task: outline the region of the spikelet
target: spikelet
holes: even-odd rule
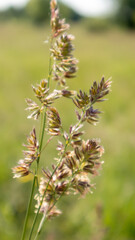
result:
[[[89,123],[95,125],[99,122],[99,114],[102,114],[100,113],[102,112],[97,109],[93,109],[92,105],[89,109],[87,109],[83,120],[85,120]]]
[[[37,140],[36,133],[36,131],[34,127],[32,131],[30,134],[31,135],[27,137],[27,143],[29,144],[25,145],[24,143],[24,148],[25,146],[26,148],[28,149],[23,151],[25,157],[24,159],[25,163],[30,164],[38,158],[39,154],[39,144]]]
[[[34,118],[32,119],[37,120],[39,118],[41,111],[42,113],[42,109],[40,109],[40,107],[36,104],[38,103],[36,103],[30,99],[26,99],[26,102],[28,106],[25,110],[28,110],[32,112],[27,118],[29,119]]]
[[[87,107],[90,103],[90,99],[88,94],[84,92],[82,92],[81,89],[77,95],[78,96],[74,98],[73,101],[76,106],[80,109]]]
[[[78,193],[78,191],[81,195],[82,196],[84,197],[90,190],[90,186],[91,187],[89,178],[85,175],[83,174],[81,175],[79,174],[75,176],[72,181],[72,187],[75,191],[75,193]]]
[[[105,96],[110,92],[111,82],[109,78],[106,82],[104,78],[104,76],[101,80],[101,81],[98,85],[95,81],[93,84],[93,85],[90,90],[90,100],[92,104],[96,102],[100,102],[105,100],[104,98],[103,100],[104,96]]]
[[[57,112],[56,108],[52,107],[49,107],[47,112],[48,122],[48,128],[47,130],[49,134],[53,136],[57,136],[61,134],[62,124],[61,126],[61,121],[58,111]]]
[[[17,163],[19,163],[19,164],[13,168],[12,169],[13,174],[14,174],[13,178],[19,178],[24,177],[28,175],[29,175],[30,172],[29,167],[27,164],[25,164],[23,160]]]

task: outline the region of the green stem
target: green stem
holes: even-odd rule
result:
[[[47,221],[46,216],[46,214],[44,214],[40,222],[38,230],[36,235],[34,239],[34,240],[38,240],[37,239],[39,236],[41,232],[43,225],[45,221],[46,219]]]
[[[46,119],[46,112],[47,108],[45,108],[43,120],[42,130],[40,143],[39,150],[40,155],[39,156],[37,160],[37,172],[38,174],[39,166],[39,162],[42,149],[44,135],[45,131]],[[49,63],[49,67],[48,82],[48,87],[49,89],[51,76],[52,70],[52,62],[51,51],[50,54]],[[35,223],[33,226],[32,224],[32,228],[31,230],[29,239],[31,239],[32,234],[34,227]],[[52,42],[53,40],[51,36],[50,43],[50,47],[52,46]]]
[[[40,140],[41,138],[42,132],[43,120],[44,116],[42,112],[41,117],[40,123],[41,121],[40,125],[39,138]]]
[[[52,72],[53,69],[52,68],[52,55],[50,50],[49,64],[49,68],[48,81],[48,89],[50,85],[50,81]],[[50,41],[50,48],[52,48],[53,39],[51,36]]]
[[[41,152],[43,143],[44,134],[45,130],[46,118],[46,110],[45,108],[43,122],[42,131],[40,143],[39,152]],[[40,157],[39,158],[40,160]]]
[[[32,201],[34,190],[36,177],[37,177],[35,173],[34,177],[32,187],[30,198],[28,206],[26,215],[24,225],[22,237],[21,239],[24,240],[25,238],[26,230],[28,219],[28,218],[30,211]]]
[[[31,190],[30,200],[29,202],[27,211],[25,220],[24,225],[22,237],[22,240],[24,240],[25,237],[27,224],[30,211],[30,209],[32,201],[35,185],[35,181],[37,178],[37,187],[38,185],[38,179],[37,177],[39,168],[39,164],[40,158],[43,142],[44,134],[45,130],[46,118],[46,110],[45,108],[43,120],[43,124],[42,125],[42,121],[41,119],[41,124],[42,128],[41,126],[42,131],[40,141],[39,152],[40,154],[38,158],[37,159],[37,168],[35,172],[34,178],[32,186],[32,192]],[[50,54],[49,67],[48,82],[48,89],[49,87],[50,81],[52,70],[52,65],[51,52]],[[52,43],[52,37],[50,43],[51,45]]]
[[[40,142],[39,151],[40,154],[37,160],[37,173],[38,175],[39,163],[40,157],[42,148],[44,135],[45,131],[46,119],[46,114],[47,106],[44,111],[43,123],[42,128],[41,138]],[[51,75],[52,71],[52,64],[51,51],[50,53],[49,63],[49,67],[48,82],[48,87],[49,89]],[[50,41],[50,46],[52,43],[52,38]]]

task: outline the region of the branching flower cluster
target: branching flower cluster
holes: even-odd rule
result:
[[[70,26],[64,22],[66,21],[60,18],[57,3],[55,0],[51,0],[50,4],[51,8],[51,31],[52,29],[50,40],[50,61],[48,78],[43,80],[38,84],[32,87],[35,96],[37,100],[36,102],[31,99],[26,99],[27,105],[27,109],[30,113],[27,118],[32,118],[36,120],[42,117],[43,121],[41,121],[41,135],[38,142],[35,128],[34,128],[27,139],[26,150],[23,151],[24,159],[19,161],[17,166],[12,169],[15,178],[25,177],[30,174],[34,176],[31,199],[32,199],[34,191],[36,187],[35,183],[36,179],[38,188],[34,198],[36,200],[35,211],[36,215],[33,223],[29,239],[31,239],[35,225],[40,212],[43,215],[35,239],[41,231],[45,219],[51,218],[60,215],[61,211],[56,206],[57,202],[61,199],[62,196],[72,194],[79,194],[83,197],[89,192],[91,192],[94,185],[90,180],[90,175],[94,176],[98,174],[98,170],[101,166],[103,162],[101,159],[104,149],[100,144],[99,139],[93,139],[83,140],[84,131],[82,129],[85,123],[86,122],[95,125],[99,122],[100,111],[93,106],[98,102],[101,102],[105,100],[105,96],[109,93],[111,82],[110,80],[105,81],[104,76],[99,83],[94,82],[88,93],[81,91],[77,92],[73,90],[69,90],[67,86],[66,79],[75,77],[77,70],[77,61],[73,54],[74,47],[72,43],[74,37],[66,33]],[[43,149],[44,134],[46,133],[50,135],[50,139],[54,137],[58,137],[57,156],[51,170],[47,168],[42,170],[42,176],[39,180],[39,163]],[[68,131],[65,132],[59,112],[53,105],[56,100],[64,97],[71,99],[75,108],[76,119],[77,119],[75,124],[69,127]],[[50,92],[50,83],[51,79],[57,81],[57,88]],[[22,239],[25,239],[26,228],[28,217],[27,213]],[[34,173],[31,167],[34,161],[36,164],[36,168]],[[29,213],[30,204],[27,212]],[[50,142],[48,141],[46,145]]]
[[[29,137],[27,139],[27,145],[24,145],[24,148],[25,146],[27,150],[25,150],[23,151],[24,157],[24,159],[19,160],[18,165],[19,166],[17,166],[12,169],[14,174],[14,178],[18,178],[26,176],[31,173],[30,168],[31,164],[38,159],[39,151],[39,146],[36,136],[35,128],[33,128],[32,132],[31,132]]]

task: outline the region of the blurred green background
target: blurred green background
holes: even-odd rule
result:
[[[108,97],[108,101],[100,104],[99,107],[104,113],[101,118],[100,123],[96,126],[85,125],[85,138],[101,138],[102,145],[105,147],[105,153],[103,157],[104,163],[100,176],[92,179],[92,183],[96,183],[96,189],[84,199],[80,199],[76,196],[63,198],[59,205],[63,212],[61,216],[48,223],[47,222],[40,239],[53,240],[67,240],[71,239],[78,240],[135,240],[135,92],[135,37],[134,24],[128,24],[127,21],[119,21],[116,14],[106,19],[102,18],[95,19],[89,18],[83,18],[76,13],[71,15],[67,13],[70,9],[61,11],[70,20],[77,20],[71,23],[71,31],[75,36],[75,55],[79,60],[79,70],[76,79],[67,81],[71,89],[88,91],[94,80],[99,81],[104,74],[106,79],[111,76],[113,81],[112,87],[112,91]],[[1,154],[0,169],[0,184],[1,188],[0,201],[0,239],[7,240],[20,239],[28,200],[31,186],[31,181],[27,182],[22,182],[12,178],[11,167],[13,167],[22,156],[22,143],[26,143],[26,137],[31,130],[33,126],[39,126],[39,122],[27,120],[27,114],[24,110],[26,106],[24,99],[28,97],[33,99],[33,93],[31,88],[31,84],[36,84],[43,78],[47,77],[48,71],[48,66],[49,46],[43,43],[49,34],[48,18],[41,21],[15,14],[6,15],[8,11],[0,13],[0,67],[0,130],[1,134],[0,143]],[[75,122],[74,105],[66,99],[63,101],[58,100],[57,107],[60,112],[63,123],[66,129]],[[56,141],[54,140],[47,149],[41,161],[41,166],[47,166],[51,164],[56,153]],[[28,225],[30,227],[35,213],[32,213]],[[27,7],[32,15],[32,8],[29,3]],[[135,13],[135,6],[131,5]],[[48,14],[49,10],[47,7],[46,15]]]

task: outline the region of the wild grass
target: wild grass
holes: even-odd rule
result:
[[[134,160],[135,156],[135,113],[134,108],[135,96],[134,92],[135,86],[134,78],[135,74],[135,33],[121,31],[117,29],[99,34],[90,33],[78,25],[72,27],[72,32],[76,37],[75,43],[76,49],[76,57],[80,60],[78,76],[76,80],[67,81],[73,89],[78,89],[88,90],[94,80],[100,80],[103,73],[108,78],[111,74],[113,78],[112,93],[103,107],[105,113],[101,118],[100,124],[95,128],[87,126],[87,137],[100,137],[105,148],[104,160],[105,162],[101,176],[96,178],[98,191],[96,190],[93,195],[87,196],[85,200],[67,199],[61,204],[65,215],[48,224],[43,235],[48,240],[66,239],[85,240],[93,239],[120,240],[134,239],[135,235],[135,224],[134,217],[135,213],[134,202],[135,197],[134,188],[135,180],[134,176],[135,172],[135,164]],[[47,57],[49,53],[48,48],[43,42],[48,35],[48,28],[39,28],[23,23],[11,22],[0,24],[0,30],[1,34],[0,43],[1,48],[0,53],[0,105],[1,113],[0,117],[1,127],[1,134],[0,147],[1,151],[0,172],[1,193],[0,200],[1,211],[0,224],[0,235],[3,240],[7,240],[18,239],[25,213],[25,207],[27,202],[29,183],[23,184],[13,182],[10,168],[14,166],[20,156],[22,148],[22,142],[25,142],[25,137],[31,129],[31,123],[26,118],[27,114],[22,110],[26,108],[24,98],[33,96],[30,84],[38,83],[45,75],[48,67]],[[63,103],[63,105],[58,103],[63,123],[68,127],[69,123],[75,121],[67,98]],[[48,154],[45,159],[50,159],[50,154],[52,157],[56,154],[48,148]]]

